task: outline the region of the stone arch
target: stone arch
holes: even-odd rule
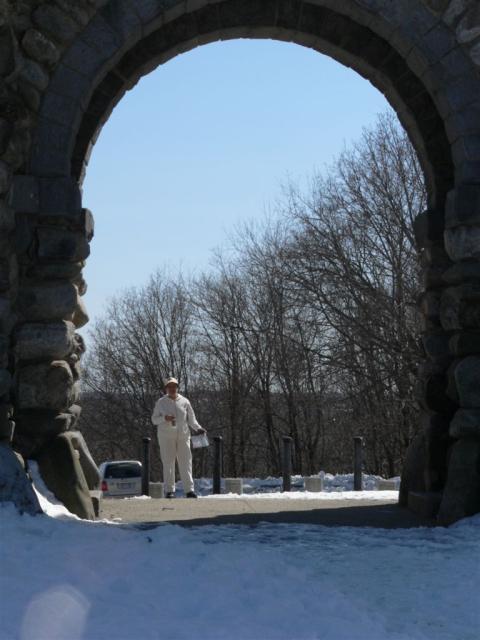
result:
[[[43,89],[28,154],[16,171],[8,198],[17,213],[19,279],[13,349],[14,399],[17,427],[15,443],[25,454],[52,439],[72,423],[78,382],[78,359],[83,348],[73,330],[88,320],[79,298],[86,288],[80,272],[93,231],[92,215],[81,206],[81,184],[93,143],[116,103],[146,73],[177,54],[214,40],[248,37],[287,40],[316,49],[355,69],[377,87],[391,103],[415,145],[425,173],[429,195],[429,210],[420,214],[415,225],[418,244],[422,247],[425,291],[421,301],[425,362],[419,375],[418,396],[425,413],[420,436],[412,450],[403,483],[402,501],[419,492],[422,508],[438,508],[445,522],[480,509],[478,462],[480,458],[480,396],[474,385],[480,381],[478,291],[480,279],[480,75],[474,52],[480,15],[470,6],[447,1],[403,0],[394,3],[381,0],[145,0],[139,3],[126,0],[107,0],[89,14],[80,27],[63,37],[66,43]],[[40,378],[52,376],[63,390],[56,399],[46,390],[43,399]],[[51,13],[41,19],[36,19],[50,35],[65,25]]]

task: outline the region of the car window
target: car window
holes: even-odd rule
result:
[[[117,479],[122,478],[137,478],[141,477],[141,467],[139,464],[131,463],[118,463],[112,464],[106,466],[104,477],[107,478]]]

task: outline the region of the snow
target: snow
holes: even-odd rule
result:
[[[243,496],[244,499],[253,500],[278,499],[287,501],[292,500],[360,500],[371,500],[385,501],[387,500],[398,501],[398,491],[364,491],[358,492],[350,491],[320,492],[295,491],[283,493],[275,492],[268,493],[248,494]],[[242,496],[234,493],[224,493],[219,495],[209,495],[199,496],[203,499],[213,500],[224,499],[242,499]]]
[[[41,499],[52,516],[19,516],[11,505],[0,506],[0,588],[1,640],[145,640],[169,639],[190,640],[477,640],[480,621],[478,599],[480,544],[480,516],[465,520],[449,528],[395,530],[264,523],[256,526],[231,525],[184,528],[166,524],[147,531],[107,522],[86,522],[71,517],[45,496]]]
[[[357,499],[367,497],[372,500],[397,499],[400,485],[400,477],[392,478],[396,487],[396,491],[378,491],[377,488],[379,480],[385,480],[379,476],[363,474],[363,492],[353,492],[353,474],[332,474],[321,471],[316,475],[324,477],[324,490],[320,493],[304,491],[304,481],[302,476],[296,475],[291,476],[292,493],[282,493],[282,478],[278,477],[256,478],[242,478],[243,493],[248,494],[249,498],[281,498],[309,499],[313,498],[332,499]],[[212,496],[212,478],[207,478],[195,479],[195,489],[198,495],[218,499],[220,496]],[[225,494],[225,481],[222,479],[222,497],[234,496],[237,494]],[[176,484],[176,490],[181,496],[182,490],[182,485],[181,481]]]

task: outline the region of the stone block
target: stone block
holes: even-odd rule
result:
[[[38,113],[41,101],[41,93],[36,89],[29,83],[25,82],[21,79],[18,79],[17,84],[18,91],[26,106],[34,113]]]
[[[478,179],[478,177],[480,174],[480,161],[475,162],[473,161],[469,161],[465,160],[458,164],[455,172],[457,181],[463,183],[471,183]]]
[[[480,357],[471,355],[465,358],[460,361],[455,368],[454,375],[459,399],[459,403],[462,408],[480,408]]]
[[[33,242],[34,234],[33,224],[29,215],[21,213],[17,213],[16,218],[16,222],[14,232],[14,245],[17,255],[23,254],[27,254]]]
[[[480,105],[473,104],[464,108],[460,113],[456,112],[449,115],[445,121],[445,127],[450,141],[454,141],[461,137],[474,133],[478,130],[478,122],[480,119]],[[464,55],[462,51],[462,56]]]
[[[449,435],[449,420],[442,415],[434,414],[427,419],[421,420],[424,424],[426,459],[426,464],[424,470],[425,487],[427,492],[434,491],[440,491],[444,486],[447,474],[447,461],[448,449],[451,442]]]
[[[90,490],[90,497],[91,499],[96,519],[100,516],[101,506],[103,495],[101,491],[99,490]]]
[[[444,228],[444,217],[441,211],[427,210],[417,215],[414,221],[413,225],[416,244],[418,248],[422,248],[441,242]]]
[[[0,368],[6,368],[8,365],[9,337],[0,334]]]
[[[452,228],[463,225],[480,225],[480,185],[476,184],[463,184],[448,193],[445,216],[445,228]]]
[[[11,303],[9,299],[3,296],[0,296],[0,333],[5,335],[9,335],[15,320],[11,310]]]
[[[94,0],[87,3],[79,3],[74,0],[56,0],[56,4],[74,19],[79,25],[84,26],[88,23],[93,11],[89,4],[95,6],[103,3],[103,0]]]
[[[136,12],[127,0],[115,0],[112,2],[108,2],[100,9],[99,14],[110,27],[120,38],[122,42],[134,41],[141,34],[142,24]]]
[[[452,266],[443,273],[442,278],[444,282],[450,285],[455,285],[470,281],[474,281],[480,282],[480,261],[476,262],[463,262],[457,263]]]
[[[66,362],[60,360],[47,363],[29,365],[19,368],[17,375],[16,388],[17,408],[21,411],[35,409],[53,410],[62,412],[75,402],[75,394],[73,377],[70,367]]]
[[[423,286],[423,290],[440,288],[445,286],[445,283],[443,279],[444,272],[445,270],[443,266],[434,266],[422,269],[421,276]]]
[[[422,313],[426,318],[430,319],[434,319],[438,318],[440,314],[440,310],[441,292],[437,291],[426,291],[422,296],[420,304],[420,309]]]
[[[429,53],[432,60],[440,60],[458,45],[455,35],[449,30],[445,28],[443,24],[438,23],[437,26],[430,30],[423,36],[422,41]]]
[[[78,290],[79,296],[84,296],[88,290],[88,286],[85,280],[81,274],[79,274],[73,281]]]
[[[88,43],[78,37],[68,49],[61,62],[67,67],[77,72],[89,77],[99,74],[102,68],[107,62],[109,58],[105,51],[100,50],[92,46]],[[43,107],[42,112],[43,115]]]
[[[466,161],[476,162],[480,162],[480,135],[471,132],[470,134],[459,138],[451,145],[452,156],[454,163],[459,164]],[[479,224],[478,219],[476,224]]]
[[[415,390],[416,396],[419,403],[424,410],[431,412],[448,414],[455,412],[456,405],[447,394],[447,376],[443,374],[433,374],[424,378],[418,378]]]
[[[5,419],[2,415],[0,418],[0,443],[11,444],[13,437],[15,429],[15,422],[9,418]]]
[[[15,435],[20,435],[37,437],[44,442],[70,429],[72,422],[72,416],[67,413],[59,413],[54,410],[34,410],[20,411],[16,410],[15,415],[16,430]]]
[[[20,289],[18,296],[18,308],[22,316],[25,321],[35,321],[64,320],[71,321],[76,313],[77,303],[77,288],[72,284],[59,281],[58,283],[46,284],[34,286],[25,286]]]
[[[94,235],[94,218],[92,212],[88,209],[83,208],[81,214],[81,228],[84,232],[85,236],[89,242],[93,239]]]
[[[0,292],[7,292],[10,288],[10,266],[9,261],[0,258]]]
[[[85,265],[85,261],[80,261],[78,262],[64,262],[60,263],[56,262],[30,265],[27,267],[25,272],[27,276],[39,280],[68,280],[74,284]]]
[[[413,491],[420,492],[425,492],[425,481],[424,470],[426,467],[426,445],[424,431],[419,431],[411,442],[407,450],[405,462],[402,472],[399,497],[399,503],[403,506],[408,506],[408,501],[409,493]]]
[[[478,97],[475,84],[471,82],[471,76],[466,77],[460,77],[449,82],[445,82],[442,88],[442,92],[437,95],[437,99],[441,113],[445,108],[445,113],[453,111],[460,111],[464,108],[476,102]]]
[[[377,490],[382,491],[394,491],[398,490],[398,482],[396,478],[384,479],[382,478],[377,481]]]
[[[242,478],[225,478],[225,493],[229,493],[242,494],[243,492],[243,483]]]
[[[462,333],[457,333],[450,338],[449,344],[449,348],[452,355],[459,357],[480,353],[480,332],[476,333],[473,332],[469,333],[466,332]]]
[[[470,0],[450,0],[448,7],[443,16],[443,21],[450,26],[452,26],[465,10],[467,7]]]
[[[20,78],[29,83],[39,91],[43,92],[49,84],[49,75],[43,68],[41,65],[31,60],[26,60],[23,65],[20,74]]]
[[[480,441],[473,441],[469,439],[460,439],[452,445],[449,459],[448,476],[438,515],[439,524],[447,525],[469,516],[476,514],[480,511]]]
[[[50,118],[56,122],[58,122],[67,127],[71,125],[74,122],[81,111],[81,107],[74,99],[49,91],[44,96],[42,104],[42,118]]]
[[[25,213],[36,213],[39,208],[40,197],[38,180],[36,177],[27,175],[16,175],[13,179],[9,194],[8,202],[10,207],[18,211]]]
[[[164,16],[164,13],[173,7],[178,4],[178,0],[143,0],[138,7],[137,13],[143,24],[147,24],[156,18]]]
[[[13,447],[22,454],[24,458],[33,458],[47,442],[70,428],[72,420],[72,416],[66,413],[58,413],[54,411],[34,411],[26,411],[15,414],[15,431],[13,441]]]
[[[475,64],[480,67],[480,42],[479,40],[470,50],[470,56]]]
[[[199,9],[195,12],[194,16],[197,26],[197,30],[200,37],[203,36],[202,41],[207,38],[212,38],[212,34],[219,34],[220,26],[219,16],[214,5],[208,4],[201,9]],[[279,7],[279,13],[281,11]]]
[[[11,182],[12,178],[12,174],[10,169],[6,163],[0,160],[0,194],[4,194],[8,192]]]
[[[12,382],[12,378],[10,372],[6,369],[0,369],[0,396],[7,395],[10,391]]]
[[[81,431],[71,431],[64,435],[70,439],[74,448],[79,454],[79,460],[89,489],[93,490],[97,488],[100,482],[100,472],[90,452]]]
[[[41,4],[33,13],[33,22],[39,27],[41,31],[49,35],[55,40],[66,43],[73,39],[77,31],[77,27],[74,21],[58,7],[50,4]]]
[[[89,244],[86,238],[83,234],[60,228],[51,227],[37,229],[37,239],[38,241],[37,254],[40,261],[78,262],[86,259],[90,252]]]
[[[467,332],[480,330],[480,285],[477,283],[466,283],[466,284],[446,289],[442,294],[440,309],[440,315],[442,326],[446,331],[460,331]]]
[[[109,58],[113,57],[121,47],[123,40],[122,38],[103,17],[100,13],[97,13],[90,22],[87,28],[82,31],[82,39],[93,47],[97,47]],[[144,4],[142,0],[142,5]]]
[[[69,355],[73,350],[74,344],[74,333],[75,329],[73,323],[65,321],[55,323],[27,323],[20,326],[16,332],[15,339],[15,355],[20,360],[62,359]]]
[[[460,44],[468,43],[480,37],[480,5],[476,4],[469,9],[459,22],[456,29],[456,35]]]
[[[76,328],[80,328],[85,325],[89,322],[89,317],[84,303],[82,298],[78,298],[77,303],[73,317],[73,322]]]
[[[4,154],[7,148],[13,132],[14,128],[12,123],[8,120],[4,118],[0,118],[0,155]]]
[[[319,476],[306,476],[304,479],[304,485],[305,491],[310,492],[320,492],[324,490],[323,481],[323,477]]]
[[[81,518],[91,520],[95,519],[95,514],[87,482],[76,451],[68,434],[61,434],[44,446],[36,456],[41,476],[49,490],[65,505],[67,509]]]
[[[72,132],[71,128],[55,122],[41,118],[39,117],[32,148],[30,163],[30,168],[31,172],[40,176],[44,176],[58,175],[62,176],[67,175],[70,171],[70,161],[69,156],[66,150],[70,148],[72,142],[71,138]]]
[[[457,439],[469,439],[480,440],[480,409],[465,409],[461,408],[456,412],[450,426],[449,432],[451,437]]]
[[[435,518],[440,507],[442,495],[441,493],[433,492],[415,492],[411,491],[408,495],[408,507],[410,510],[424,518],[429,519]]]
[[[91,92],[90,79],[78,72],[61,63],[56,66],[51,78],[49,86],[49,90],[61,96],[69,98],[83,109],[87,108],[89,101]]]
[[[149,495],[154,499],[160,499],[164,498],[164,483],[160,482],[150,482],[149,485]]]
[[[0,201],[0,233],[7,234],[13,230],[15,226],[15,214],[12,208],[5,203],[4,201]]]
[[[60,56],[60,52],[54,43],[41,32],[34,28],[30,28],[25,33],[22,39],[22,46],[26,53],[33,59],[51,66],[55,65]]]
[[[0,443],[0,503],[12,502],[20,513],[27,513],[31,515],[35,515],[43,512],[31,483],[27,476],[24,468],[13,450],[8,444]]]
[[[48,214],[52,214],[56,212],[66,212],[74,216],[81,211],[81,192],[78,183],[74,179],[67,177],[57,177],[53,178],[49,177],[40,179],[40,207],[41,211]]]
[[[420,257],[420,260],[423,267],[436,266],[441,266],[447,269],[452,263],[449,257],[444,248],[443,237],[440,244],[436,244],[431,246],[425,247]]]

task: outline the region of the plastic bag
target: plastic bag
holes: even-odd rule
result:
[[[201,448],[210,446],[209,445],[209,441],[207,435],[208,434],[202,433],[204,434],[196,435],[192,435],[191,438],[192,448],[196,449],[197,448]]]

